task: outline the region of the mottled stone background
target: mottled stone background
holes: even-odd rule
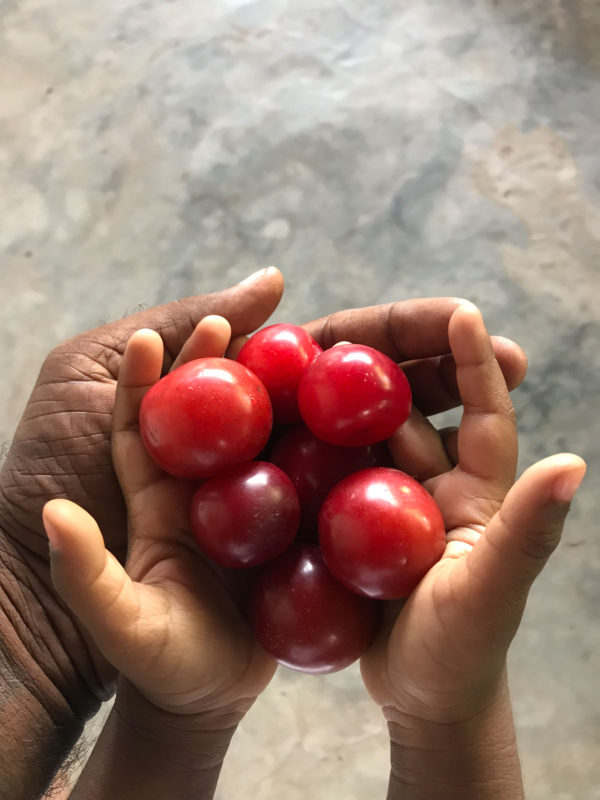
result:
[[[597,497],[600,367],[598,348],[600,285],[600,7],[596,0],[260,0],[187,1],[149,0],[2,0],[0,7],[0,257],[1,329],[0,440],[8,442],[44,354],[59,340],[139,306],[228,285],[260,266],[276,263],[287,277],[287,292],[275,319],[301,322],[335,309],[418,295],[465,295],[480,305],[492,331],[517,338],[531,357],[528,380],[514,395],[522,433],[521,466],[565,448],[587,457],[590,473],[571,515],[563,544],[534,590],[511,656],[512,689],[529,800],[591,800],[600,798],[600,554]],[[388,741],[378,711],[365,696],[356,669],[326,678],[308,678],[283,670],[243,724],[222,774],[219,799],[292,800],[306,797],[357,800],[385,797]]]

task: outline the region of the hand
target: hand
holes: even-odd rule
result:
[[[229,320],[234,338],[250,332],[264,323],[279,302],[283,289],[283,278],[275,268],[254,275],[255,280],[212,295],[193,297],[148,310],[86,332],[58,346],[47,356],[0,473],[0,529],[17,545],[25,558],[35,555],[47,560],[47,544],[41,521],[41,507],[49,498],[68,496],[83,506],[98,520],[111,550],[122,561],[126,545],[126,517],[123,501],[110,460],[111,413],[117,377],[126,341],[134,331],[147,326],[162,335],[166,350],[163,372],[168,370],[198,321],[208,314],[219,314]],[[447,331],[449,318],[460,301],[455,299],[424,299],[337,312],[305,326],[324,348],[341,339],[372,345],[401,362],[411,381],[415,402],[424,414],[433,414],[460,404],[453,360],[449,351]],[[493,340],[496,353],[510,390],[520,384],[526,372],[526,358],[519,346],[509,340],[499,337]],[[48,587],[50,582],[43,567],[36,569]]]
[[[162,371],[166,371],[198,321],[206,314],[218,313],[230,319],[233,334],[238,336],[259,326],[274,309],[282,293],[282,276],[272,267],[252,281],[213,295],[196,297],[152,309],[83,334],[55,348],[46,359],[0,474],[0,552],[7,574],[30,588],[29,608],[36,602],[42,604],[31,642],[43,641],[44,648],[31,654],[78,715],[84,717],[94,709],[98,698],[109,694],[114,676],[86,643],[85,636],[56,603],[49,573],[47,543],[41,520],[42,504],[53,497],[69,497],[90,512],[100,525],[110,551],[122,562],[126,551],[126,516],[123,500],[110,460],[110,434],[116,381],[125,344],[132,332],[143,325],[154,329],[163,336],[167,353]],[[342,338],[375,346],[401,362],[411,380],[415,400],[427,414],[456,406],[460,401],[448,339],[448,320],[460,301],[455,299],[424,299],[338,312],[305,326],[325,348]],[[509,388],[517,387],[525,375],[526,359],[520,348],[507,339],[494,339],[494,347]]]
[[[102,527],[108,547],[123,562],[127,543],[125,505],[111,461],[110,440],[115,389],[125,345],[131,333],[141,327],[153,328],[164,338],[165,352],[162,371],[170,369],[186,340],[193,351],[196,323],[211,312],[227,316],[235,333],[250,332],[263,323],[277,306],[283,290],[283,278],[277,269],[263,270],[237,286],[215,294],[189,298],[135,314],[80,335],[56,347],[46,358],[0,474],[0,566],[6,574],[4,582],[28,587],[24,610],[16,606],[14,619],[8,618],[25,644],[22,669],[29,673],[29,658],[42,668],[40,675],[48,679],[80,719],[94,712],[100,700],[112,694],[115,673],[88,643],[86,635],[57,602],[50,578],[47,541],[41,518],[42,504],[54,497],[70,497],[93,514]],[[26,624],[24,636],[22,618],[33,618],[33,627]],[[17,588],[17,599],[23,595]]]
[[[142,330],[132,335],[123,354],[116,392],[112,438],[113,463],[127,506],[129,525],[127,571],[107,549],[95,520],[79,506],[67,500],[51,500],[44,508],[44,522],[50,543],[52,580],[57,592],[88,631],[102,654],[154,706],[173,715],[242,714],[271,678],[277,665],[257,644],[239,606],[246,580],[245,572],[221,570],[201,554],[189,532],[188,512],[197,482],[177,480],[163,472],[146,453],[139,431],[139,411],[143,396],[160,377],[163,358],[162,340],[154,331]],[[213,316],[203,319],[174,366],[193,358],[223,355],[229,342],[230,328],[225,319]]]
[[[448,326],[452,314],[463,301],[459,298],[425,298],[401,301],[382,305],[336,312],[304,326],[323,348],[328,348],[343,340],[371,346],[383,352],[400,364],[410,381],[415,405],[423,415],[432,415],[458,406],[462,403],[456,380],[456,367],[449,343]],[[491,337],[494,351],[509,390],[519,387],[525,376],[527,363],[525,354],[516,343],[503,337]]]
[[[388,603],[384,628],[360,664],[366,687],[391,720],[408,719],[448,725],[475,717],[493,704],[502,690],[507,648],[517,630],[531,584],[559,541],[569,503],[583,477],[586,465],[576,456],[565,454],[545,459],[526,471],[513,487],[517,458],[517,436],[515,419],[506,384],[478,310],[469,305],[457,309],[450,320],[449,335],[464,412],[458,433],[448,436],[448,449],[426,421],[416,414],[412,422],[421,432],[417,442],[413,431],[400,429],[391,446],[397,466],[419,476],[440,507],[446,524],[448,544],[443,558],[431,569],[405,603]],[[456,465],[448,453],[455,453]]]
[[[29,716],[13,717],[16,722],[35,718],[39,736],[33,741],[25,729],[18,751],[7,746],[14,736],[3,737],[5,756],[0,767],[13,769],[14,796],[31,796],[42,787],[79,734],[81,723],[112,690],[114,676],[78,624],[58,600],[51,583],[46,539],[41,520],[41,507],[48,498],[68,496],[93,514],[100,524],[112,552],[122,561],[126,550],[126,516],[122,496],[110,459],[110,436],[116,381],[125,344],[132,332],[142,326],[157,329],[166,343],[165,371],[202,316],[216,312],[229,318],[234,335],[249,333],[266,319],[282,295],[282,277],[272,268],[253,281],[215,295],[191,298],[147,311],[81,335],[61,345],[47,357],[0,474],[0,595],[7,595],[8,602],[2,604],[2,654],[17,668],[5,678],[5,686],[20,685],[19,705]],[[411,378],[416,399],[428,414],[460,403],[448,343],[448,320],[460,301],[432,299],[403,302],[334,314],[306,326],[322,345],[330,346],[339,338],[375,345],[402,361]],[[518,385],[525,375],[526,359],[518,345],[499,338],[493,344],[510,389]]]
[[[84,626],[103,656],[121,673],[114,705],[100,738],[72,794],[73,798],[189,797],[212,798],[222,762],[238,722],[272,677],[276,664],[257,644],[242,614],[247,574],[222,570],[205,558],[193,541],[188,526],[189,507],[197,482],[177,480],[163,472],[146,453],[139,431],[139,411],[144,394],[160,377],[163,358],[163,341],[153,330],[135,332],[125,348],[117,384],[111,441],[114,467],[127,507],[129,526],[127,571],[106,548],[99,529],[92,517],[79,506],[67,500],[53,499],[44,507],[44,521],[51,547],[51,575],[57,593]],[[223,355],[230,338],[230,325],[221,316],[204,317],[174,363],[174,367],[190,359]]]
[[[84,333],[59,345],[46,358],[0,474],[0,526],[32,564],[36,561],[33,554],[47,560],[47,542],[41,519],[42,506],[51,497],[70,497],[88,510],[99,522],[112,552],[123,560],[126,546],[126,511],[110,457],[110,436],[116,384],[126,342],[134,331],[144,327],[156,330],[165,342],[163,372],[168,371],[199,321],[207,315],[218,314],[228,319],[234,334],[249,333],[264,323],[278,304],[283,290],[283,279],[278,270],[271,268],[250,277],[254,279],[218,293],[188,298],[144,311]],[[39,574],[49,586],[49,573],[40,568]]]

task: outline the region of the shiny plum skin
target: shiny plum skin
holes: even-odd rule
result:
[[[236,465],[226,472],[205,481],[195,492],[192,502],[190,516],[190,527],[197,542],[205,554],[214,561],[227,568],[247,568],[259,565],[280,555],[292,542],[298,528],[300,513],[299,501],[292,482],[284,472],[276,466],[267,462],[254,461]]]
[[[323,352],[306,370],[301,380],[298,395],[298,403],[301,415],[308,428],[319,438],[332,444],[352,447],[368,445],[387,439],[409,417],[412,401],[412,395],[408,381],[399,366],[385,355],[370,347],[352,344],[341,344]]]
[[[262,648],[284,666],[307,673],[320,674],[341,670],[356,660],[370,645],[376,630],[378,615],[378,604],[349,591],[334,578],[326,567],[318,547],[308,544],[294,544],[281,556],[263,567],[258,574],[251,598],[251,625]]]
[[[383,443],[356,448],[341,447],[329,444],[319,439],[305,426],[297,426],[284,434],[274,446],[270,454],[269,460],[280,467],[291,479],[298,494],[301,510],[301,534],[304,539],[317,541],[318,513],[329,491],[341,480],[353,472],[377,466],[391,466],[392,462],[387,446]]]
[[[232,465],[254,458],[263,448],[268,440],[272,425],[272,411],[268,393],[259,379],[245,367],[233,360],[221,358],[202,358],[184,364],[158,381],[145,395],[140,409],[140,432],[147,450],[158,465],[170,474],[182,479],[199,479],[215,474]]]
[[[374,468],[354,473],[336,485],[327,497],[319,515],[319,541],[325,563],[338,580],[352,590],[367,597],[379,599],[394,599],[407,597],[427,572],[441,557],[445,548],[445,528],[441,512],[431,495],[413,478],[396,469]]]
[[[275,324],[258,331],[246,342],[240,351],[237,360],[257,375],[266,387],[272,404],[275,423],[289,424],[301,421],[297,400],[299,382],[306,368],[323,351],[317,342],[302,328],[289,324]]]

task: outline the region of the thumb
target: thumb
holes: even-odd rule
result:
[[[249,333],[260,327],[271,315],[281,300],[284,286],[283,275],[274,267],[268,267],[251,275],[239,284],[212,294],[191,296],[140,312],[114,325],[126,326],[128,334],[138,329],[147,327],[156,330],[162,337],[168,352],[177,353],[191,335],[199,321],[207,315],[219,315],[227,319],[230,324],[233,336]]]
[[[500,509],[487,526],[485,533],[467,556],[470,574],[480,586],[480,596],[505,606],[507,601],[516,601],[522,612],[529,589],[559,543],[570,504],[585,475],[586,464],[579,456],[565,453],[549,457],[528,468],[509,491]]]
[[[47,502],[43,510],[43,520],[50,544],[51,577],[56,591],[90,633],[96,645],[107,659],[116,667],[121,669],[120,662],[132,645],[131,633],[139,614],[139,603],[136,587],[116,558],[105,547],[103,537],[94,519],[82,508],[67,500],[57,499]]]

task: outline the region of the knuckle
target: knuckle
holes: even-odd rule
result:
[[[534,561],[543,563],[547,560],[557,547],[561,539],[562,523],[557,522],[543,527],[529,533],[522,542],[521,547],[522,552],[529,558]]]

